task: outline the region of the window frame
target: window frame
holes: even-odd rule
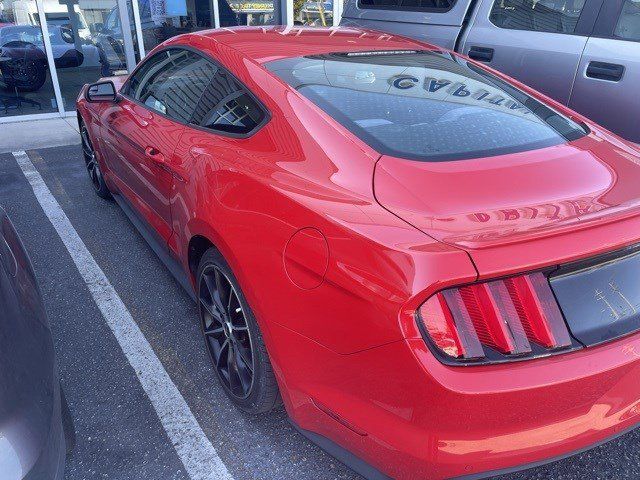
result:
[[[271,120],[272,116],[270,111],[258,97],[232,72],[209,54],[191,46],[177,44],[162,47],[146,57],[139,63],[129,76],[118,94],[146,110],[163,117],[175,123],[216,135],[225,137],[243,139],[251,137],[261,129]],[[192,122],[195,111],[191,113],[189,120],[185,122],[151,108],[133,97],[129,91],[132,77],[149,61],[168,50],[182,50],[189,51],[202,58],[211,64],[216,68],[215,77],[221,69],[223,71],[238,83],[245,94],[254,101],[263,114],[263,119],[253,129],[246,133],[242,133],[226,132],[202,126]],[[196,107],[200,104],[201,99],[197,102]]]
[[[411,6],[407,7],[397,6],[373,6],[363,5],[361,0],[357,0],[357,8],[364,10],[382,10],[404,12],[418,12],[439,13],[444,14],[449,12],[454,9],[459,1],[466,1],[464,0],[453,0],[453,2],[448,9],[442,9],[430,7],[423,7]]]
[[[606,0],[586,0],[583,8],[578,18],[574,32],[558,32],[542,30],[535,30],[508,28],[497,25],[492,19],[491,15],[496,4],[499,0],[493,0],[487,14],[487,19],[492,26],[499,29],[514,32],[526,32],[544,34],[566,35],[587,37],[592,36],[603,4]]]

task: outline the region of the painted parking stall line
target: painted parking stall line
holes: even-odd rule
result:
[[[216,450],[204,433],[183,397],[171,379],[153,350],[112,285],[85,245],[25,151],[16,151],[13,155],[31,187],[40,205],[64,244],[95,302],[137,376],[191,480],[234,480],[218,455]]]

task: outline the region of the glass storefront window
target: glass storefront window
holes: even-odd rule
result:
[[[322,27],[330,27],[334,25],[333,16],[333,4],[334,0],[293,0],[294,25]]]
[[[0,0],[0,118],[10,116],[57,112],[58,109],[44,44],[43,34],[38,22],[36,2],[32,0]],[[50,34],[60,41],[64,42],[63,32],[54,29]]]
[[[243,25],[265,25],[279,23],[279,8],[274,6],[274,0],[137,0],[138,4],[144,47],[146,53],[162,42],[178,34],[213,28],[216,24],[213,5],[214,1],[218,3],[219,26],[224,27]]]
[[[128,73],[127,68],[123,34],[118,6],[116,0],[44,0],[44,16],[48,27],[64,110],[75,110],[75,100],[83,84],[96,81],[101,77]],[[130,19],[133,24],[132,14],[130,12]],[[35,21],[41,21],[38,16]]]
[[[274,0],[219,0],[218,6],[219,10],[221,27],[238,26],[270,25],[279,23],[274,6]]]
[[[42,0],[40,9],[35,0],[0,0],[0,122],[3,117],[30,114],[73,112],[78,92],[85,83],[92,83],[101,77],[124,74],[149,51],[166,40],[178,34],[219,27],[273,25],[285,23],[299,25],[331,27],[338,24],[340,15],[334,4],[342,6],[342,0]]]

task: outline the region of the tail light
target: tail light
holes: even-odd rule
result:
[[[572,340],[561,312],[545,276],[541,272],[488,282],[480,283],[442,291],[427,300],[418,310],[418,320],[427,340],[446,363],[491,363],[543,356],[580,347],[578,343]]]

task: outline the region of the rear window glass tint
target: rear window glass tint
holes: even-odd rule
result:
[[[382,154],[425,161],[439,161],[490,156],[542,148],[578,139],[586,134],[585,128],[473,64],[446,53],[427,51],[380,51],[357,53],[341,53],[279,60],[268,63],[268,68],[348,129]]]

